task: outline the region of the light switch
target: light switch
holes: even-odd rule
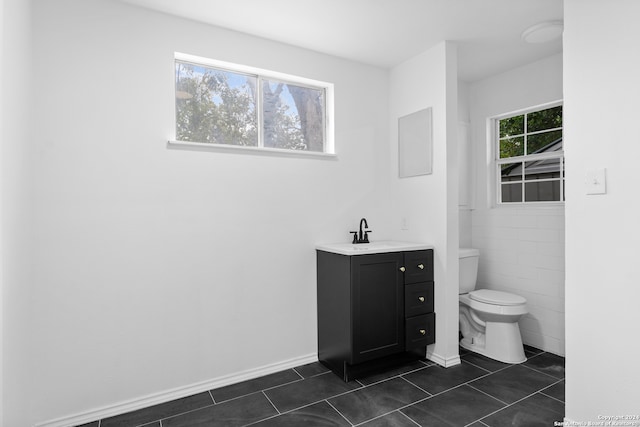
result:
[[[586,194],[590,195],[601,194],[606,194],[606,169],[602,168],[602,169],[591,170],[587,171],[585,180]]]

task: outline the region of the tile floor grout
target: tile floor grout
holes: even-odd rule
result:
[[[428,395],[423,398],[370,419],[357,424],[352,423],[339,411],[329,402],[329,398],[313,402],[309,404],[283,412],[281,412],[276,408],[279,413],[269,417],[244,425],[244,427],[256,424],[263,421],[274,418],[280,415],[288,414],[319,403],[325,401],[344,418],[353,426],[358,426],[390,414],[394,412],[401,412],[401,410],[416,404],[427,400],[447,392],[469,384],[467,383],[478,379],[483,378],[492,373],[491,371],[488,374],[477,377],[469,381],[447,389],[435,394],[430,393],[403,377],[404,375],[425,369],[425,367],[414,370],[410,371],[369,384],[332,396],[331,399],[339,397],[355,391],[361,390],[396,378],[402,379]],[[415,423],[417,422],[407,415],[402,413],[408,418]],[[244,397],[259,392],[253,392],[242,397]],[[511,366],[507,366],[499,370],[505,369]],[[489,395],[491,397],[499,401],[499,400],[494,397]],[[296,381],[290,382],[295,384]],[[328,374],[331,372],[327,372],[324,374]],[[355,380],[360,384],[360,381]],[[271,388],[277,388],[278,386]],[[276,406],[272,403],[274,407]]]
[[[468,361],[461,358],[461,363],[464,362],[478,368],[483,370],[490,374],[493,373],[493,372],[487,369]]]
[[[414,424],[420,426],[419,422],[413,419],[402,411],[407,408],[437,397],[445,393],[453,391],[466,385],[473,390],[493,399],[504,406],[466,425],[478,422],[484,425],[488,425],[482,420],[513,406],[537,394],[560,403],[564,406],[565,401],[544,393],[565,380],[549,374],[535,367],[525,365],[526,361],[520,364],[508,364],[493,371],[465,359],[466,355],[481,356],[471,352],[466,352],[460,355],[461,365],[466,365],[481,371],[482,375],[445,389],[437,393],[431,393],[405,377],[430,368],[436,369],[440,366],[427,360],[418,360],[423,366],[412,368],[405,372],[395,373],[388,377],[366,384],[359,380],[355,380],[352,384],[355,388],[284,411],[280,410],[275,402],[267,395],[267,391],[275,389],[325,375],[334,375],[329,369],[312,375],[304,376],[295,367],[290,369],[300,378],[217,402],[214,396],[215,389],[208,390],[208,394],[213,404],[211,404],[174,414],[169,415],[154,421],[148,421],[137,426],[158,426],[163,427],[167,420],[171,419],[238,400],[256,394],[261,393],[277,413],[243,425],[252,425],[293,413],[314,405],[324,402],[351,426],[359,426],[384,417],[397,412]],[[425,397],[358,423],[351,422],[347,416],[337,409],[329,400],[339,398],[350,393],[370,389],[374,386],[395,379],[401,379],[426,395]],[[517,365],[521,365],[529,370],[553,379],[553,383],[547,386],[529,393],[525,396],[509,404],[490,394],[473,386],[469,383],[491,376]],[[564,358],[544,351],[537,352],[529,351],[527,361],[546,355]],[[97,427],[102,427],[102,420],[97,420]],[[547,363],[552,367],[552,362],[542,359]],[[319,364],[320,369],[327,369]]]
[[[419,426],[421,425],[404,413],[402,410],[450,391],[461,387],[465,385],[501,403],[505,406],[495,411],[469,423],[466,426],[479,422],[485,425],[481,420],[518,403],[538,393],[543,394],[542,391],[564,380],[565,379],[561,379],[543,389],[534,392],[510,404],[499,399],[487,393],[472,386],[470,383],[517,365],[518,364],[510,364],[504,367],[494,371],[490,371],[465,360],[461,357],[461,361],[483,370],[487,372],[487,374],[477,377],[453,387],[447,389],[435,394],[430,393],[410,381],[403,376],[411,372],[400,374],[396,376],[401,378],[429,395],[429,396],[404,406],[380,415],[371,419],[355,425],[356,426],[362,425],[395,412],[399,412]],[[370,385],[378,384],[384,381],[392,379],[397,377],[392,377],[372,384]],[[532,369],[533,370],[551,377],[557,380],[558,379],[542,372]],[[532,356],[533,358],[545,352],[541,352]],[[565,403],[557,399],[553,399],[560,402]],[[425,368],[421,368],[414,371],[420,370]]]
[[[536,391],[518,400],[511,403],[506,406],[486,415],[475,421],[480,421],[489,417],[497,413],[510,407],[515,405],[520,402],[539,393],[539,390]]]
[[[295,366],[294,368],[290,368],[299,376],[300,376],[300,379],[305,379],[305,377],[300,374],[296,369]]]
[[[419,423],[418,423],[403,412],[399,410],[396,411],[401,414],[401,415],[405,417],[413,423],[417,425],[419,427],[421,427]]]
[[[278,414],[275,416],[279,415],[283,414],[282,413],[276,406],[268,396],[265,392],[265,390],[260,391],[274,408]]]
[[[354,389],[350,390],[334,395],[333,394],[330,398],[326,398],[315,401],[311,403],[307,404],[282,412],[282,414],[285,414],[300,410],[301,409],[309,406],[314,405],[326,400],[331,399],[345,395],[352,392],[366,388],[366,386],[360,386],[362,387],[357,387]]]
[[[356,379],[355,381],[362,385],[362,387],[367,387],[382,383],[383,382],[393,378],[399,377],[416,372],[417,372],[430,367],[431,365],[427,366],[425,366],[401,373],[391,377],[386,378],[373,382],[369,384],[364,384],[360,381]]]
[[[544,395],[545,396],[557,401],[563,404],[565,404],[565,402],[561,400],[549,395],[543,392],[546,390],[566,380],[563,377],[563,379],[559,379],[554,383],[538,391],[539,393]]]
[[[422,391],[428,395],[428,397],[432,397],[433,395],[433,394],[423,389],[423,388],[412,382],[403,376],[401,374],[400,378],[404,380],[408,383]]]
[[[150,424],[152,424],[158,422],[162,423],[162,420],[166,420],[172,418],[173,418],[191,413],[197,411],[207,408],[216,406],[216,404],[211,404],[209,405],[205,405],[205,406],[175,414],[162,418],[155,420],[149,421],[142,424],[138,424],[134,427],[144,427]]]
[[[476,422],[482,422],[481,420],[516,404],[538,393],[545,394],[538,390],[510,404],[499,399],[472,386],[469,383],[486,377],[517,365],[511,364],[494,371],[489,371],[486,369],[475,365],[470,362],[464,361],[464,362],[488,372],[487,374],[480,376],[437,393],[433,394],[430,393],[403,377],[404,375],[421,370],[426,368],[421,368],[395,376],[387,378],[371,384],[365,385],[359,388],[330,397],[333,398],[338,397],[343,395],[391,380],[395,378],[402,378],[413,386],[428,394],[429,396],[375,417],[357,424],[353,424],[347,420],[352,426],[359,426],[367,423],[395,412],[401,413],[419,426],[417,422],[401,411],[404,409],[466,385],[492,398],[505,405],[505,406],[466,425],[470,425]],[[552,377],[559,381],[544,388],[543,390],[564,380]],[[284,413],[292,412],[311,405],[300,407]],[[552,376],[533,369],[532,370],[550,377]],[[339,414],[345,418],[343,414],[336,410]],[[539,353],[531,357],[537,356],[543,353]],[[320,402],[314,402],[310,405],[316,404]],[[328,399],[324,399],[328,402]],[[556,399],[560,402],[565,403]]]
[[[545,372],[538,369],[532,368],[534,367],[528,366],[523,364],[522,366],[529,369],[534,371],[545,375],[549,377],[557,380],[558,378]]]
[[[227,403],[235,400],[246,397],[253,394],[260,392],[270,391],[270,390],[286,385],[297,383],[309,378],[313,378],[321,375],[329,373],[325,372],[320,374],[319,374],[306,378],[302,378],[287,382],[273,386],[258,390],[248,393],[230,398],[225,400],[221,400],[215,404]],[[210,390],[210,393],[213,393],[214,390]]]
[[[353,423],[332,404],[330,403],[328,399],[325,399],[325,400],[329,406],[330,406],[344,419],[351,425],[349,426],[354,426],[354,423]]]
[[[470,382],[464,384],[483,394],[505,405],[505,408],[508,404],[508,403],[501,400],[494,396],[490,395],[490,394],[485,392],[470,384],[471,380]]]
[[[395,412],[402,412],[402,409],[405,409],[411,406],[415,405],[433,398],[439,395],[458,388],[459,388],[467,383],[463,383],[452,387],[435,394],[432,394],[419,387],[410,381],[405,378],[401,378],[403,379],[413,386],[418,388],[429,395],[421,399],[417,400],[375,417],[358,424],[356,426],[364,424],[376,419],[380,418]],[[406,417],[410,419],[415,423],[416,421],[412,419],[407,415],[403,413]],[[391,377],[390,380],[397,377]]]

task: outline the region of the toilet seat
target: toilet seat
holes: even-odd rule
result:
[[[526,299],[518,295],[500,291],[485,289],[480,289],[469,292],[469,297],[476,301],[488,304],[504,306],[512,306],[524,304],[526,303]]]

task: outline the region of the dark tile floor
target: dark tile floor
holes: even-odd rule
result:
[[[365,426],[369,427],[462,426],[478,427],[525,426],[553,426],[555,421],[564,421],[564,358],[526,346],[527,362],[519,365],[504,364],[461,349],[462,364],[445,369],[428,361],[419,361],[375,375],[346,383],[318,363],[314,363],[117,416],[86,424],[81,427],[138,426],[152,427],[239,426]]]

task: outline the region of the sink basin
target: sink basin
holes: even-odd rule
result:
[[[318,244],[315,249],[343,255],[357,255],[377,253],[406,251],[428,249],[433,249],[433,246],[428,244],[412,242],[390,241],[379,241],[361,244],[345,243]]]

